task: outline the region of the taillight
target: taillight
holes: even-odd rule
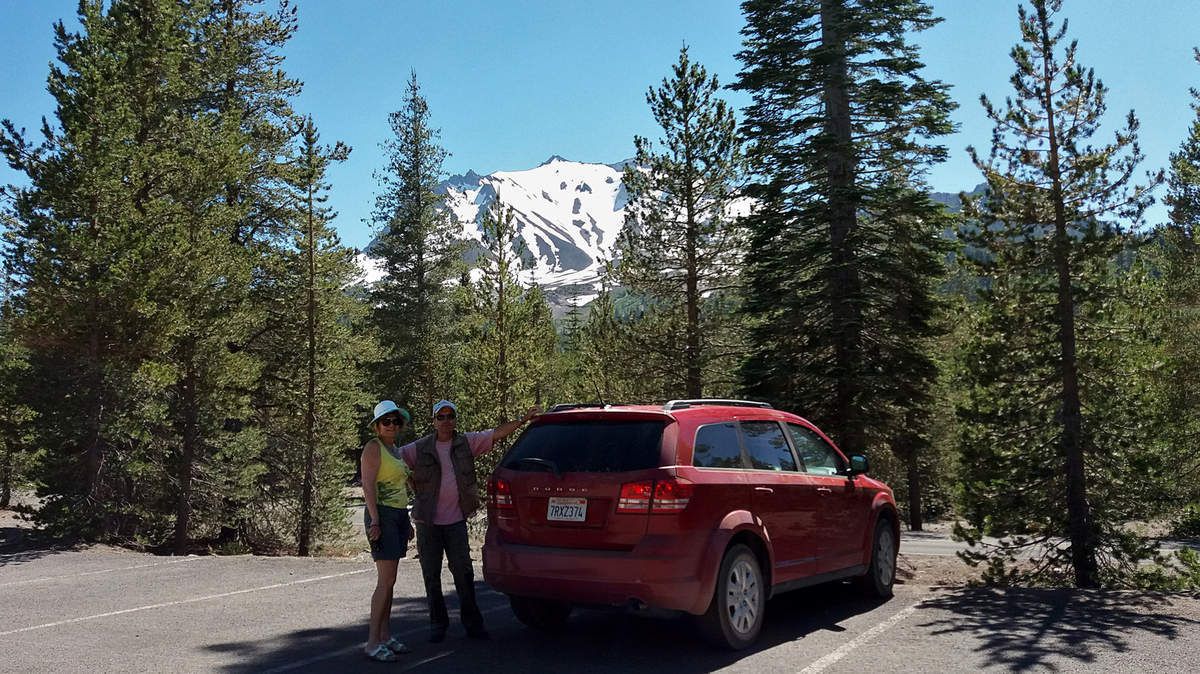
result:
[[[683,511],[688,505],[693,489],[692,483],[675,480],[661,480],[626,483],[622,485],[617,506],[617,513],[677,513]]]
[[[515,508],[512,498],[512,493],[510,484],[505,480],[498,478],[493,478],[488,485],[489,496],[492,504],[497,510],[514,510]]]
[[[653,501],[653,512],[660,513],[673,513],[682,511],[686,508],[692,495],[693,487],[691,483],[674,480],[663,480],[655,482]]]
[[[653,481],[638,482],[626,483],[621,486],[620,495],[617,506],[617,513],[649,513],[650,503],[653,492]]]

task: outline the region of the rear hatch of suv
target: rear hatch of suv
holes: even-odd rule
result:
[[[657,484],[662,507],[670,507],[674,482],[671,470],[662,467],[673,465],[675,426],[673,418],[661,412],[636,410],[548,413],[531,426],[505,455],[488,484],[490,520],[503,542],[537,546],[601,550],[631,550],[645,535]]]

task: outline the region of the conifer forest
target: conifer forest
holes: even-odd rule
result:
[[[76,30],[57,23],[47,87],[55,102],[41,129],[0,126],[0,153],[24,181],[0,187],[0,508],[21,492],[38,496],[28,516],[53,535],[176,554],[201,551],[312,555],[346,530],[345,500],[375,402],[388,398],[413,411],[412,434],[425,434],[431,402],[454,399],[467,430],[482,429],[561,402],[652,403],[684,398],[742,398],[766,402],[811,419],[846,453],[869,455],[873,473],[893,487],[908,529],[950,521],[985,583],[1012,585],[1177,589],[1200,587],[1200,559],[1188,550],[1165,556],[1154,536],[1200,537],[1200,98],[1200,66],[1195,71],[1190,129],[1164,167],[1147,165],[1140,148],[1137,111],[1110,125],[1102,76],[1079,59],[1068,19],[1079,0],[1013,0],[1020,39],[1002,59],[1011,66],[1011,88],[960,101],[925,71],[920,35],[940,21],[926,0],[744,0],[737,77],[721,82],[683,46],[657,82],[639,83],[657,132],[630,138],[626,220],[594,299],[557,305],[522,269],[528,258],[511,212],[499,201],[482,216],[480,241],[469,241],[438,191],[448,151],[417,72],[408,77],[373,188],[371,248],[383,278],[364,283],[359,251],[342,243],[331,221],[329,170],[352,153],[296,103],[304,73],[291,72],[281,52],[301,20],[290,2],[245,0],[81,0]],[[945,158],[955,107],[981,105],[995,126],[992,136],[969,139],[979,188],[949,206],[932,198],[926,173]],[[1144,217],[1153,202],[1166,203],[1165,222]],[[737,110],[723,96],[743,91],[751,103]]]

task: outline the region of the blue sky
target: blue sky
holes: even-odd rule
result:
[[[445,166],[449,174],[532,168],[554,153],[578,161],[615,162],[633,155],[633,135],[657,136],[643,96],[668,73],[682,44],[726,85],[735,79],[742,18],[734,0],[456,0],[299,0],[300,30],[286,51],[286,70],[306,83],[296,108],[315,117],[325,141],[342,140],[354,148],[349,161],[331,170],[331,205],[341,213],[335,223],[345,243],[362,247],[372,238],[367,218],[376,188],[372,174],[383,162],[380,143],[389,136],[387,114],[399,107],[409,73],[416,71],[450,157]],[[1145,169],[1162,167],[1187,133],[1192,116],[1188,86],[1200,86],[1200,67],[1192,61],[1191,48],[1200,45],[1200,0],[1065,0],[1065,13],[1080,44],[1080,57],[1110,88],[1110,123],[1098,141],[1107,140],[1131,107],[1141,119]],[[982,180],[964,152],[968,144],[987,149],[991,128],[977,101],[981,92],[1000,102],[1009,94],[1012,67],[1008,52],[1017,39],[1016,0],[934,0],[933,7],[944,23],[918,36],[929,76],[952,84],[960,130],[946,141],[953,157],[930,172],[931,186],[940,191],[967,190]],[[75,0],[0,0],[0,116],[33,130],[53,108],[45,89],[46,66],[52,58],[51,22],[74,16]],[[0,184],[21,178],[3,165]],[[738,92],[726,93],[736,108],[747,100]],[[1164,217],[1160,206],[1147,215],[1152,223]]]

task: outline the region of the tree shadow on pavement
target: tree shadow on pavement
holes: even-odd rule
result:
[[[979,644],[975,649],[987,662],[1020,671],[1036,668],[1054,668],[1052,660],[1070,659],[1083,663],[1094,663],[1101,652],[1129,653],[1140,636],[1151,635],[1173,640],[1183,631],[1195,630],[1200,621],[1171,614],[1171,597],[1167,595],[1118,591],[1092,591],[1068,589],[992,589],[966,588],[925,601],[921,608],[945,611],[950,616],[922,624],[934,628],[933,634],[969,633]]]
[[[392,629],[413,648],[413,653],[405,655],[391,667],[428,672],[486,671],[490,674],[547,671],[596,672],[708,672],[734,665],[741,659],[821,631],[842,632],[839,622],[881,607],[881,602],[859,599],[846,585],[832,585],[791,592],[768,602],[766,624],[758,642],[747,650],[736,652],[718,649],[702,641],[692,621],[684,617],[653,618],[615,610],[576,610],[562,634],[549,634],[530,629],[517,622],[509,609],[507,599],[478,583],[478,590],[491,640],[470,641],[455,624],[444,643],[428,644],[424,599],[407,600],[395,606]],[[240,662],[224,671],[280,671],[341,672],[370,665],[361,653],[365,624],[294,632],[265,644],[243,643],[214,646],[209,649],[236,653]],[[451,606],[452,621],[457,619],[455,608]],[[446,599],[453,604],[452,592]]]
[[[0,568],[22,564],[44,557],[62,552],[81,549],[83,545],[77,541],[51,537],[36,529],[27,526],[0,524]]]
[[[352,671],[372,663],[361,653],[367,630],[366,621],[368,607],[364,596],[362,624],[342,625],[335,627],[298,630],[266,641],[247,641],[218,644],[205,647],[207,651],[232,654],[237,663],[220,668],[226,672],[301,671]],[[393,602],[391,633],[415,648],[426,640],[428,631],[428,617],[425,599],[398,597]],[[452,616],[457,616],[452,605]]]

